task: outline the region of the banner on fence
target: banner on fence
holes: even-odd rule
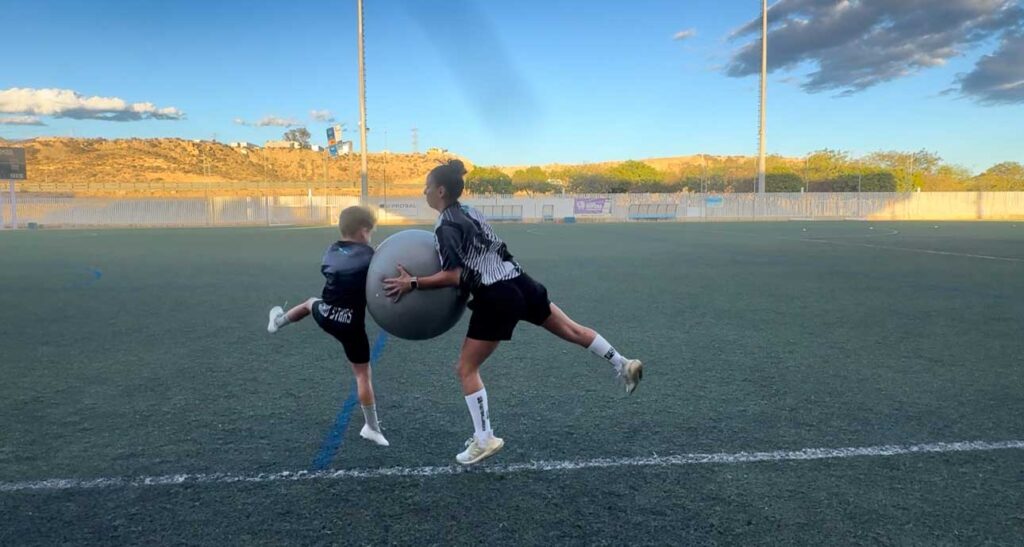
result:
[[[574,213],[577,215],[594,215],[609,214],[611,201],[609,198],[576,198],[574,204]]]

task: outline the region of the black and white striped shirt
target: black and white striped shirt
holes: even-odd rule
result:
[[[482,286],[488,286],[501,281],[513,279],[522,274],[522,269],[510,253],[505,243],[499,238],[483,216],[474,209],[456,202],[441,212],[435,227],[436,245],[444,271],[462,267],[462,285],[471,291]]]

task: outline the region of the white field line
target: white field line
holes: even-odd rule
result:
[[[883,245],[845,241],[834,241],[840,238],[868,238],[899,235],[899,230],[893,230],[877,234],[867,234],[862,236],[848,235],[828,236],[827,238],[811,237],[802,238],[781,236],[772,236],[775,239],[844,246],[852,246],[904,252],[978,259],[1016,263],[1024,263],[1024,258],[1007,257],[956,252]],[[746,236],[751,234],[728,231],[716,230],[710,232],[735,236]]]
[[[1018,263],[1024,262],[1024,258],[1006,257],[934,250],[880,245],[841,241],[833,241],[813,238],[801,239],[792,238],[790,239],[810,242],[835,245],[854,246],[896,251],[926,254],[948,256]]]
[[[694,454],[578,460],[540,461],[503,464],[485,464],[470,468],[453,465],[445,466],[400,467],[306,471],[284,471],[273,473],[245,474],[222,473],[200,474],[185,473],[172,475],[81,479],[70,478],[15,482],[0,482],[0,493],[181,485],[279,482],[284,481],[310,481],[448,476],[467,473],[507,474],[529,472],[566,472],[597,468],[656,467],[708,464],[735,464],[765,462],[801,461],[863,457],[887,457],[905,455],[935,453],[955,453],[1018,449],[1024,449],[1024,440],[991,442],[979,441],[946,442],[911,445],[892,445],[846,448],[813,448],[780,451]]]

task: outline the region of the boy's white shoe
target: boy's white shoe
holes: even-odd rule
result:
[[[481,445],[474,435],[466,443],[466,450],[458,454],[456,457],[457,462],[463,465],[469,465],[477,463],[497,453],[504,445],[503,439],[492,436]]]
[[[277,320],[279,317],[283,316],[285,312],[282,307],[278,306],[274,306],[269,313],[269,322],[267,327],[268,333],[275,333],[278,331]]]
[[[625,385],[626,394],[631,394],[637,387],[642,378],[643,368],[642,362],[638,360],[628,360],[622,367],[619,374]]]
[[[360,432],[360,436],[380,446],[389,446],[389,442],[385,438],[382,433],[371,428],[366,423]]]

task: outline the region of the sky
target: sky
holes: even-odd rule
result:
[[[627,2],[568,0],[364,0],[369,150],[411,151],[413,126],[418,129],[420,150],[441,146],[481,164],[515,165],[587,162],[698,154],[755,155],[757,150],[760,1],[638,0]],[[0,64],[0,137],[15,139],[52,135],[91,137],[175,137],[261,143],[279,137],[290,127],[308,127],[315,143],[324,144],[330,123],[345,123],[347,139],[358,141],[356,0],[219,1],[3,0],[5,53]],[[826,147],[860,155],[879,150],[928,150],[976,172],[1001,161],[1024,161],[1024,9],[1019,0],[778,0],[769,10],[768,153],[797,157]]]

